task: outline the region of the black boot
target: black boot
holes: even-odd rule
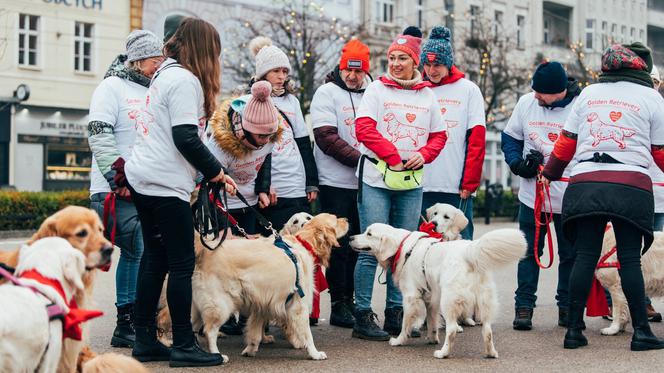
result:
[[[517,308],[515,311],[515,317],[513,321],[513,330],[532,330],[532,326],[533,308]]]
[[[173,333],[174,337],[174,341],[170,356],[169,367],[190,367],[213,366],[223,365],[224,360],[220,353],[209,353],[203,350],[198,344],[190,328],[174,328]]]
[[[136,336],[132,351],[132,356],[140,362],[159,361],[168,361],[170,358],[171,350],[162,344],[157,339],[156,326],[152,325],[147,327],[135,326]]]
[[[135,341],[135,332],[133,322],[133,304],[129,304],[117,307],[117,322],[111,341],[111,346],[116,347],[125,347],[132,348]]]
[[[395,307],[391,308],[385,308],[385,320],[383,330],[394,336],[399,335],[401,332],[402,327],[403,311],[403,307]],[[416,329],[412,329],[409,337],[415,338],[419,338],[421,335],[420,331]]]
[[[575,349],[579,347],[586,346],[588,343],[586,337],[582,333],[583,316],[585,305],[583,304],[570,303],[568,314],[568,329],[564,339],[564,349]]]
[[[568,325],[568,307],[559,307],[559,312],[558,325],[563,327],[567,327]],[[581,319],[581,329],[585,331],[586,327],[585,322]]]
[[[345,328],[352,328],[355,324],[355,318],[353,315],[352,310],[350,306],[346,300],[340,300],[332,303],[331,310],[330,321],[330,325],[338,326]]]
[[[377,341],[387,341],[390,337],[388,333],[380,329],[376,323],[377,315],[370,309],[368,310],[358,310],[355,315],[355,324],[353,328],[352,337],[368,340]]]
[[[239,317],[239,322],[233,314],[220,328],[220,331],[227,335],[242,335],[244,327],[246,324],[247,318],[241,315]]]
[[[648,320],[647,310],[645,305],[636,307],[628,302],[634,332],[631,343],[631,351],[643,351],[659,349],[664,349],[664,340],[657,338],[652,332]]]

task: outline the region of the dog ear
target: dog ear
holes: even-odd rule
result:
[[[72,284],[76,289],[80,290],[84,290],[84,285],[82,281],[82,276],[85,270],[85,260],[81,252],[76,251],[72,251],[68,256],[64,264],[63,273],[65,280]]]
[[[57,229],[56,224],[57,226],[57,214],[49,217],[44,220],[36,233],[34,233],[30,240],[26,243],[29,245],[42,238],[56,236],[58,235]]]
[[[461,212],[460,210],[456,212],[453,222],[453,230],[455,234],[461,233],[460,232],[464,229],[465,229],[469,222],[469,221],[465,216],[462,211]]]
[[[380,239],[379,246],[374,252],[374,254],[379,262],[386,262],[390,258],[395,255],[398,248],[394,241],[391,237],[387,235],[383,235]]]

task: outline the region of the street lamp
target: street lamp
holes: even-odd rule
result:
[[[13,97],[0,97],[0,102],[6,103],[0,107],[0,111],[4,110],[7,106],[20,103],[29,99],[30,93],[30,89],[28,85],[24,84],[19,84],[13,92]]]

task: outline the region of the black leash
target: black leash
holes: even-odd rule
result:
[[[204,180],[200,186],[198,196],[192,207],[192,213],[195,229],[200,235],[200,242],[208,249],[212,251],[217,249],[225,240],[228,234],[229,218],[227,214],[222,213],[221,220],[216,210],[216,203],[219,199],[221,193],[223,200],[223,205],[227,206],[227,194],[223,183],[212,183]],[[219,240],[216,244],[209,244],[209,242],[213,242]],[[223,230],[223,232],[220,240],[220,231]]]

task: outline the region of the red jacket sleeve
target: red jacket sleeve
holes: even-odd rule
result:
[[[651,148],[651,153],[656,164],[660,169],[660,170],[664,171],[664,145],[652,145]]]
[[[468,191],[473,192],[479,187],[481,175],[485,157],[486,137],[486,128],[481,125],[477,125],[468,130],[468,134],[465,163],[463,173],[461,188]]]
[[[560,135],[554,146],[554,148],[542,172],[543,175],[550,180],[558,180],[561,178],[564,171],[567,166],[573,158],[576,150],[577,140],[577,134],[576,134],[563,130]]]
[[[395,146],[380,134],[376,127],[377,123],[376,121],[368,117],[356,118],[356,128],[355,126],[357,140],[376,154],[378,158],[385,161],[389,166],[394,166],[402,162],[401,158]]]
[[[447,131],[441,131],[439,132],[430,133],[426,145],[418,150],[423,156],[426,164],[433,162],[440,153],[444,147],[446,143],[447,139]]]

